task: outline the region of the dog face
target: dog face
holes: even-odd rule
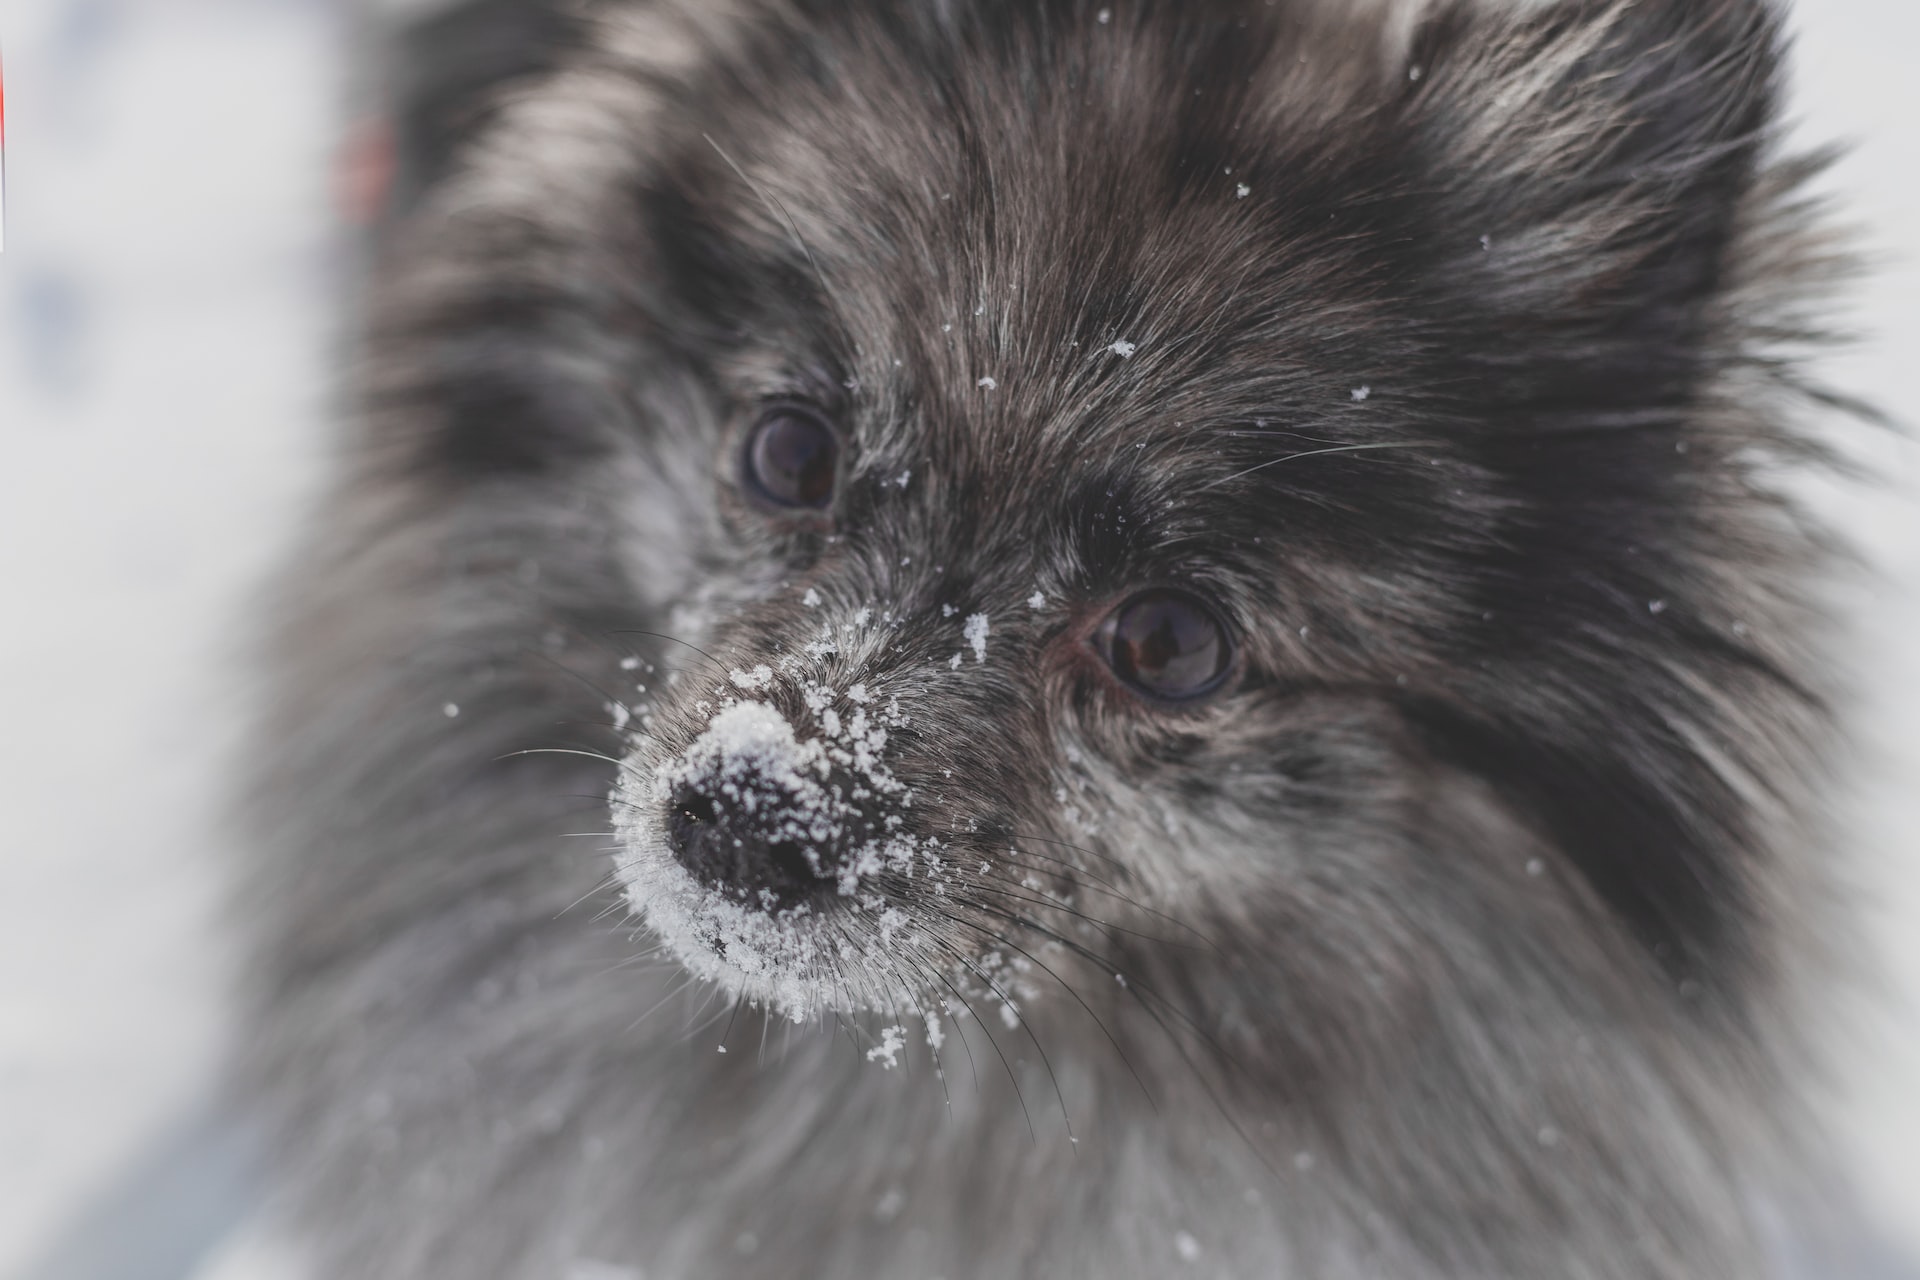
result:
[[[844,74],[872,103],[768,77],[752,118],[692,130],[653,184],[661,267],[675,269],[674,328],[724,336],[679,358],[712,371],[704,431],[678,445],[708,464],[676,526],[707,527],[705,600],[681,619],[720,665],[651,707],[619,803],[633,903],[696,969],[798,1016],[837,1006],[937,1012],[960,997],[1007,1005],[1036,984],[1017,969],[1075,959],[1121,974],[1108,923],[1136,927],[1142,899],[1206,914],[1262,885],[1297,879],[1315,855],[1377,828],[1396,803],[1379,792],[1389,722],[1377,694],[1432,664],[1416,633],[1444,634],[1476,603],[1433,589],[1452,529],[1423,527],[1408,513],[1486,507],[1485,477],[1424,433],[1390,378],[1414,378],[1411,343],[1395,332],[1363,351],[1341,336],[1387,323],[1376,264],[1350,246],[1336,195],[1356,178],[1277,118],[1260,121],[1258,146],[1235,142],[1235,123],[1287,110],[1250,87],[1209,102],[1186,85],[1263,85],[1298,49],[1281,28],[1248,48],[1243,27],[1206,22],[1200,34],[1116,31],[1087,13],[1054,88],[1021,89],[1038,33],[1008,28],[1009,55],[948,100],[954,68],[904,67],[882,46]],[[1192,118],[1156,130],[1141,103],[1190,98]],[[1323,76],[1375,84],[1387,75],[1351,56]],[[962,57],[956,34],[922,31],[928,56]],[[967,119],[986,134],[967,157]]]
[[[1769,104],[1770,29],[1757,5],[1510,15],[1441,11],[1399,52],[1375,28],[1240,11],[1119,15],[1059,7],[966,18],[851,10],[789,16],[752,36],[706,36],[648,114],[652,149],[582,166],[577,135],[556,184],[593,171],[594,343],[631,343],[601,371],[626,435],[611,441],[541,404],[543,443],[490,401],[436,442],[445,464],[500,473],[609,458],[637,591],[674,610],[666,630],[703,653],[620,712],[639,716],[616,802],[631,903],[693,971],[796,1017],[851,1008],[931,1015],[972,1000],[1016,1008],[1060,969],[1190,991],[1273,1023],[1246,1031],[1270,1054],[1328,1020],[1386,1029],[1443,997],[1434,978],[1511,981],[1510,944],[1549,989],[1742,990],[1760,858],[1715,752],[1751,753],[1719,723],[1727,695],[1779,699],[1745,594],[1777,568],[1752,540],[1741,452],[1772,446],[1767,423],[1718,421],[1703,406],[1730,353],[1720,313]],[[1146,941],[1183,928],[1225,945],[1235,964]],[[497,161],[481,170],[512,196],[542,183]]]
[[[955,1019],[1026,1032],[1044,1054],[1305,1132],[1426,1255],[1491,1268],[1564,1256],[1487,1243],[1581,1235],[1596,1256],[1632,1236],[1619,1276],[1721,1256],[1735,1193],[1708,1180],[1771,1074],[1768,1037],[1802,878],[1789,856],[1821,718],[1805,679],[1807,538],[1764,481],[1798,446],[1786,379],[1764,345],[1790,336],[1806,245],[1765,154],[1778,51],[1773,17],[1758,0],[1433,7],[1406,33],[1371,11],[1270,4],[901,6],[867,3],[615,7],[565,69],[519,93],[415,217],[379,290],[355,514],[340,581],[434,602],[362,649],[448,636],[495,653],[560,630],[630,638],[575,671],[609,697],[619,893],[676,964],[745,1004],[791,1018],[880,1017],[888,1061],[918,1026],[935,1057]],[[419,695],[469,707],[426,752],[437,804],[487,807],[480,767],[581,696],[550,671],[509,693]],[[429,805],[355,761],[363,811],[417,832]],[[420,544],[445,547],[455,586],[422,589]],[[1473,1200],[1489,1169],[1527,1194]],[[407,911],[443,912],[444,880]]]

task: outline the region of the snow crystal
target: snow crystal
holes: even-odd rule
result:
[[[1124,359],[1132,356],[1137,351],[1137,344],[1127,340],[1118,340],[1105,349]]]
[[[1364,385],[1352,390],[1350,394],[1353,402],[1363,402],[1367,400],[1372,393],[1372,387]]]
[[[1041,591],[1036,590],[1034,594],[1027,599],[1027,604],[1030,610],[1038,611],[1046,606],[1046,598]]]
[[[632,671],[638,669],[641,664],[641,659],[636,656],[628,656],[622,658],[619,663],[620,669],[624,671]]]
[[[1174,1242],[1175,1248],[1182,1260],[1189,1263],[1195,1262],[1202,1256],[1202,1249],[1198,1241],[1190,1234],[1184,1231],[1180,1231],[1175,1235]]]
[[[894,482],[903,489],[908,487],[911,477],[911,471],[907,470],[900,473]]]
[[[976,663],[983,663],[986,655],[986,643],[989,632],[989,619],[985,613],[977,613],[968,616],[965,621],[963,635],[973,650]]]
[[[950,657],[948,664],[950,669],[957,670],[962,665],[963,659],[963,653],[957,652]]]
[[[1656,599],[1649,602],[1648,607],[1650,613],[1657,615],[1664,613],[1669,606],[1665,600]]]
[[[817,607],[822,603],[822,599],[817,590],[813,588],[808,588],[801,601],[805,607],[812,608]]]
[[[992,376],[984,376],[978,380],[977,385],[981,388],[990,391],[997,389],[998,383]]]
[[[443,706],[442,711],[447,718],[455,718],[459,716],[460,712],[460,708],[457,703],[448,702]]]
[[[1241,183],[1236,185],[1235,193],[1237,198],[1243,199],[1251,194],[1251,187],[1245,183]]]
[[[1099,24],[1105,25],[1111,22],[1111,9],[1103,8],[1097,12],[1096,19]]]
[[[786,717],[767,703],[747,702],[726,707],[713,716],[706,730],[687,748],[678,764],[665,772],[673,776],[665,780],[678,783],[697,777],[715,779],[724,787],[736,787],[755,774],[791,794],[797,810],[826,807],[825,791],[813,780],[826,772],[825,752],[819,741],[799,741]]]
[[[736,668],[731,671],[729,677],[732,684],[744,690],[755,691],[767,689],[772,686],[774,674],[770,666],[760,663],[749,672]]]
[[[942,617],[944,618],[953,616],[957,611],[953,605],[949,604],[942,604],[941,609]]]
[[[884,1068],[891,1069],[896,1065],[897,1056],[905,1046],[905,1032],[903,1027],[896,1025],[883,1028],[881,1044],[867,1051],[866,1057],[868,1061],[882,1061]]]

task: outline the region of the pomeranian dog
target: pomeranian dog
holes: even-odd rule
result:
[[[1808,1172],[1804,1030],[1836,925],[1816,805],[1832,738],[1814,588],[1827,542],[1781,490],[1819,451],[1800,358],[1838,256],[1799,192],[1816,165],[1780,154],[1781,15],[1765,0],[1445,0],[1417,9],[1272,0],[614,0],[579,14],[488,2],[465,39],[421,42],[397,118],[400,205],[378,239],[340,476],[284,589],[250,792],[248,1075],[317,1275],[362,1280],[1244,1276],[1324,1280],[1744,1280],[1770,1274],[1773,1222]]]

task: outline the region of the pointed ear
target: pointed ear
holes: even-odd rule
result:
[[[1529,5],[1513,0],[1441,0],[1412,38],[1402,120],[1424,191],[1436,194],[1439,269],[1429,278],[1468,314],[1478,314],[1517,359],[1507,371],[1540,392],[1545,378],[1556,396],[1671,395],[1692,384],[1707,339],[1710,313],[1756,180],[1776,105],[1781,39],[1776,12],[1767,0],[1571,0]]]

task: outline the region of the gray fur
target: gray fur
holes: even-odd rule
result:
[[[384,1280],[595,1277],[594,1263],[662,1277],[1152,1276],[1713,1278],[1762,1274],[1756,1200],[1790,1192],[1799,1154],[1800,1011],[1830,922],[1812,803],[1828,736],[1806,588],[1825,553],[1769,480],[1808,455],[1792,361],[1824,254],[1769,143],[1778,32],[1760,0],[1574,2],[1528,16],[1471,4],[1401,15],[1254,4],[689,4],[608,4],[556,69],[519,83],[386,246],[340,479],[285,589],[258,748],[241,916],[254,957],[247,1075],[278,1134],[278,1166],[324,1275]],[[728,698],[774,705],[803,736],[829,737],[809,687],[851,718],[855,683],[890,710],[885,767],[913,795],[883,800],[918,853],[821,920],[847,943],[800,1020],[753,982],[697,982],[648,929],[644,857],[672,873],[648,777],[683,756]],[[1203,705],[1149,708],[1106,677],[1080,639],[1117,599],[1156,580],[1202,588],[1236,624],[1236,681]],[[767,517],[737,492],[732,463],[757,402],[799,395],[833,413],[850,459],[830,531]],[[908,1032],[895,1070],[871,1056],[892,1025]],[[991,622],[982,662],[961,630],[976,612]]]

